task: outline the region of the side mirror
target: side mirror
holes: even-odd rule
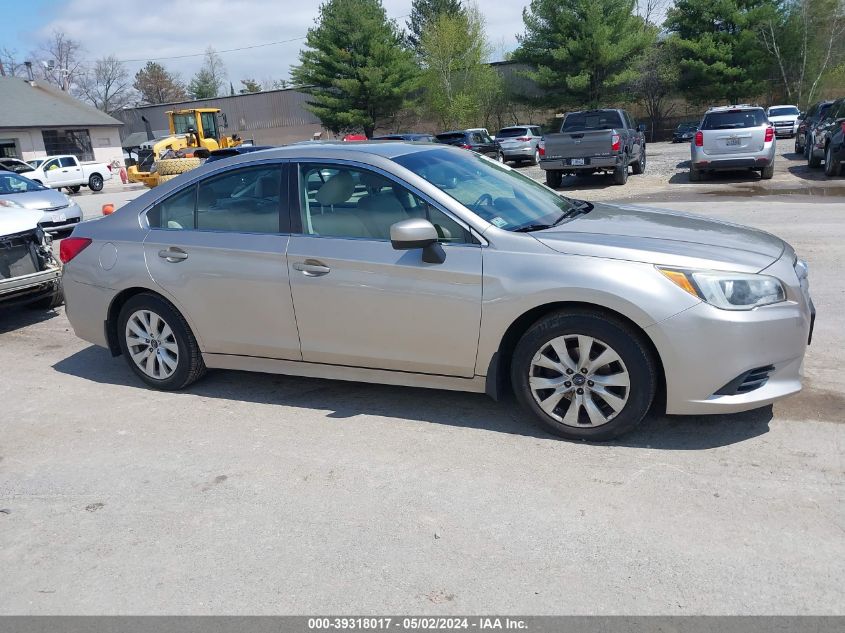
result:
[[[413,218],[395,223],[390,228],[390,236],[392,247],[396,250],[404,250],[423,249],[422,260],[427,263],[443,263],[445,259],[445,252],[438,241],[438,234],[433,224],[427,220],[420,218]]]
[[[645,124],[641,123],[639,125],[638,123],[637,130],[640,132],[646,132],[647,130],[647,128]]]

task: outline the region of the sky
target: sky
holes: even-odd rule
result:
[[[25,60],[54,29],[62,30],[85,46],[84,58],[92,61],[112,53],[122,60],[133,75],[148,59],[187,56],[177,59],[160,59],[161,63],[187,81],[200,68],[204,51],[210,44],[221,54],[230,80],[238,89],[240,79],[252,78],[258,81],[288,78],[290,65],[298,62],[298,54],[308,29],[313,26],[318,13],[319,0],[163,0],[143,2],[96,0],[0,0],[0,46],[16,50],[19,58]],[[492,57],[497,58],[516,47],[516,34],[522,31],[522,10],[529,0],[476,0],[487,21],[488,37],[497,53]],[[411,0],[382,0],[388,15],[404,26],[411,8]],[[223,51],[249,46],[254,48],[229,52]],[[284,42],[265,46],[256,46],[272,42]]]

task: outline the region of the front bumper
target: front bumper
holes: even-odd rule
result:
[[[666,380],[666,413],[671,414],[733,413],[761,407],[801,390],[801,367],[813,324],[815,313],[807,288],[799,286],[797,279],[788,279],[788,268],[781,261],[766,271],[781,279],[787,288],[787,301],[746,311],[727,311],[702,303],[645,329],[660,352]],[[770,366],[765,383],[750,391],[723,395],[717,394],[741,375]]]
[[[55,292],[61,278],[61,270],[56,267],[26,275],[0,280],[0,304],[6,304],[37,300],[41,297]]]

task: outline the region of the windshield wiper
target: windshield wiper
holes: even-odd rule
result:
[[[592,203],[585,201],[572,201],[572,206],[567,211],[563,213],[551,224],[543,224],[539,223],[531,224],[517,228],[512,232],[530,232],[548,229],[557,226],[566,219],[579,215],[588,213],[593,210],[594,206]]]
[[[530,224],[518,228],[513,230],[513,232],[529,232],[542,230],[552,228],[553,225],[547,224]]]

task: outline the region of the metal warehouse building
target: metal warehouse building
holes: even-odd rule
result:
[[[315,133],[322,132],[320,121],[303,107],[308,96],[293,89],[283,89],[262,92],[131,108],[117,114],[126,124],[123,130],[124,141],[131,135],[138,139],[137,133],[143,133],[145,128],[142,116],[148,120],[153,131],[165,130],[169,127],[165,112],[172,110],[196,108],[219,108],[225,116],[225,134],[237,134],[245,140],[252,140],[257,144],[278,145],[311,139]]]
[[[27,160],[61,154],[73,154],[81,160],[93,160],[109,162],[122,157],[120,134],[121,122],[106,114],[43,82],[26,80],[21,78],[0,76],[0,156],[9,156]]]

